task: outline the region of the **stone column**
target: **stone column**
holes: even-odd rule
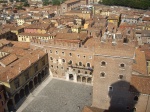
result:
[[[77,82],[77,77],[76,73],[73,74],[74,78],[74,82]]]

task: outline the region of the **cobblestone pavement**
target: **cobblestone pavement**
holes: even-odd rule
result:
[[[92,102],[92,86],[87,85],[79,84],[72,82],[65,81],[56,79],[52,79],[38,94],[34,96],[33,100],[24,108],[22,112],[81,112],[83,108],[85,105],[89,105],[90,106]]]

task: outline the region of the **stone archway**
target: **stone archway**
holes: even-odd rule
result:
[[[45,75],[48,75],[49,71],[48,67],[46,67],[45,70]]]
[[[37,77],[35,77],[34,80],[34,85],[36,86],[38,82]]]
[[[15,104],[16,104],[20,101],[20,97],[18,93],[17,93],[14,98],[15,100]]]
[[[73,74],[69,74],[69,80],[74,80],[74,78]]]
[[[21,89],[19,95],[20,95],[20,99],[22,99],[24,97],[25,93],[24,94],[24,89]]]
[[[38,75],[38,82],[41,83],[41,81],[42,77],[40,73]]]
[[[33,88],[33,81],[30,81],[29,86],[29,90],[32,90]]]
[[[77,78],[77,82],[81,82],[81,76],[78,75]]]
[[[45,75],[45,71],[43,69],[41,75],[42,75],[42,79]]]
[[[77,74],[76,76],[75,72],[70,71],[72,72],[68,72],[64,75],[66,75],[66,79],[72,81],[77,82]]]
[[[29,89],[27,84],[25,87],[25,94],[27,97],[29,93]]]
[[[14,111],[14,105],[12,99],[11,99],[7,102],[8,112]]]
[[[92,78],[88,77],[90,78],[87,78],[87,83],[91,83],[92,82]]]
[[[86,78],[84,77],[82,77],[82,82],[86,83]]]

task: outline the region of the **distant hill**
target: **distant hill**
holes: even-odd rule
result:
[[[128,7],[140,9],[150,9],[150,0],[102,0],[104,1],[100,2],[100,4],[109,5],[111,5],[124,6]]]

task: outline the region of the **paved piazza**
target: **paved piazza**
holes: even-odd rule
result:
[[[65,81],[54,79],[52,79],[34,98],[27,106],[27,107],[24,108],[23,112],[81,112],[81,111],[85,105],[89,105],[89,107],[92,103],[92,86],[87,85],[79,84],[72,82]]]

